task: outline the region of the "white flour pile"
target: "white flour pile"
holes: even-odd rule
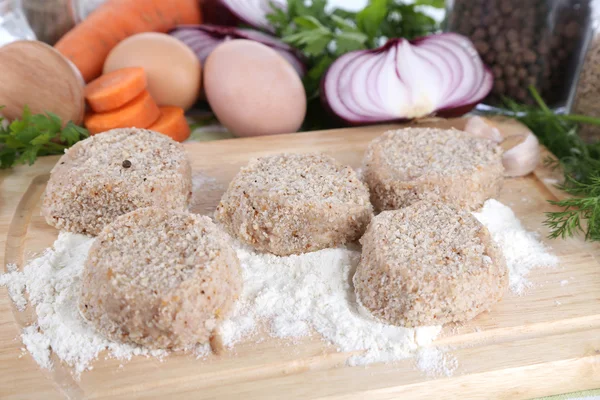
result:
[[[510,208],[495,200],[490,200],[485,203],[481,212],[473,214],[481,223],[487,227],[496,243],[502,248],[509,271],[510,290],[517,294],[522,294],[531,284],[526,278],[531,269],[542,267],[556,267],[559,261],[557,257],[549,253],[544,245],[539,242],[536,234],[525,230]]]
[[[298,256],[281,257],[255,253],[248,249],[238,248],[237,253],[242,265],[244,280],[244,291],[233,316],[221,326],[221,334],[224,344],[229,347],[251,334],[260,320],[269,320],[270,334],[275,337],[294,338],[310,335],[313,330],[319,333],[323,338],[337,347],[338,351],[347,352],[365,350],[364,354],[352,356],[347,362],[351,365],[361,365],[376,362],[397,360],[408,357],[421,345],[429,344],[441,331],[441,327],[410,329],[386,325],[360,315],[354,296],[352,277],[360,257],[360,252],[346,249],[328,249]]]
[[[416,365],[430,375],[451,375],[457,365],[457,360],[435,348],[419,348],[428,344],[440,333],[441,327],[410,329],[385,325],[363,315],[357,308],[351,279],[359,259],[359,252],[352,249],[328,249],[299,256],[281,257],[255,253],[246,247],[238,246],[237,252],[242,264],[244,279],[244,291],[232,317],[223,323],[220,331],[225,345],[229,347],[253,334],[261,322],[265,322],[272,336],[292,339],[317,333],[340,351],[356,353],[347,360],[349,365],[362,365],[375,362],[389,362],[416,355]],[[0,285],[7,286],[12,299],[22,309],[27,303],[24,293],[28,293],[30,302],[35,306],[38,317],[36,324],[26,328],[22,336],[23,342],[36,361],[43,367],[51,368],[51,351],[61,360],[73,367],[77,373],[87,369],[100,352],[108,350],[110,355],[125,360],[136,354],[162,356],[166,352],[151,352],[138,347],[120,344],[103,339],[80,316],[76,306],[84,262],[93,240],[81,235],[61,233],[53,248],[28,264],[22,272],[10,272],[0,276]],[[528,285],[525,277],[533,267],[556,265],[557,261],[536,239],[534,234],[526,232],[509,208],[494,200],[490,200],[476,217],[486,225],[502,248],[509,265],[511,288],[520,293]],[[199,178],[197,185],[211,183]],[[197,352],[201,357],[207,349],[203,347]]]

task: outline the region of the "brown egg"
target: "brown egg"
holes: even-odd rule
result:
[[[237,136],[256,136],[295,132],[300,128],[306,113],[306,95],[301,81],[293,67],[275,51],[263,44],[246,40],[232,40],[221,45],[214,50],[205,62],[204,75],[204,86],[207,98],[214,112],[221,123]]]
[[[159,106],[172,105],[188,110],[196,101],[199,94],[201,82],[201,65],[193,51],[180,41],[166,34],[149,32],[134,35],[119,43],[109,54],[104,65],[104,73],[127,67],[143,67],[147,73],[148,81],[148,90]]]

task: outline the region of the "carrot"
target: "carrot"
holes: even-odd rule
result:
[[[179,142],[185,141],[191,134],[190,128],[185,118],[184,111],[182,108],[173,106],[163,106],[165,107],[160,107],[161,115],[157,121],[152,125],[148,129],[164,134]]]
[[[110,51],[121,41],[134,34],[145,32],[161,32],[165,33],[179,25],[186,24],[200,24],[202,21],[199,0],[110,0],[102,5],[80,24],[75,27],[59,40],[55,48],[71,61],[81,73],[85,81],[88,82],[100,76],[104,62]]]
[[[160,115],[160,111],[158,107],[147,91],[144,91],[132,101],[121,107],[112,111],[101,113],[93,113],[86,116],[84,120],[85,125],[91,134],[97,134],[111,129],[131,127],[142,128],[147,128],[159,119]]]
[[[140,67],[131,67],[117,70],[101,76],[87,85],[84,91],[85,97],[92,109],[96,112],[102,112],[114,110],[126,104],[142,93],[147,88],[147,81],[144,69]]]

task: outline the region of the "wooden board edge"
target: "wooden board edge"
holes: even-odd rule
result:
[[[596,328],[550,336],[546,338],[530,338],[507,344],[493,344],[478,348],[449,349],[446,354],[456,357],[459,363],[458,371],[454,376],[423,378],[423,373],[414,367],[415,360],[411,358],[401,361],[396,372],[388,365],[376,364],[365,367],[322,368],[321,362],[308,363],[301,368],[286,369],[284,365],[276,372],[262,377],[250,374],[237,377],[234,383],[221,380],[207,382],[187,377],[177,377],[165,382],[147,382],[111,390],[94,392],[89,398],[115,400],[142,397],[150,399],[187,399],[201,392],[205,398],[246,399],[279,398],[283,392],[288,400],[352,400],[367,399],[371,400],[461,398],[470,399],[505,399],[516,400],[590,389],[600,387],[600,329]],[[485,369],[472,372],[463,369],[480,359],[484,360]],[[501,366],[493,360],[499,353],[507,355]],[[408,382],[404,384],[394,384],[399,373]]]

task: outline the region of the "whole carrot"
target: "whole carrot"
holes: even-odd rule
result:
[[[198,24],[202,22],[199,0],[110,0],[102,5],[85,20],[70,31],[56,44],[55,48],[70,60],[80,72],[87,83],[101,75],[104,62],[108,54],[119,42],[132,35],[143,32],[167,32],[179,25],[186,24]]]

